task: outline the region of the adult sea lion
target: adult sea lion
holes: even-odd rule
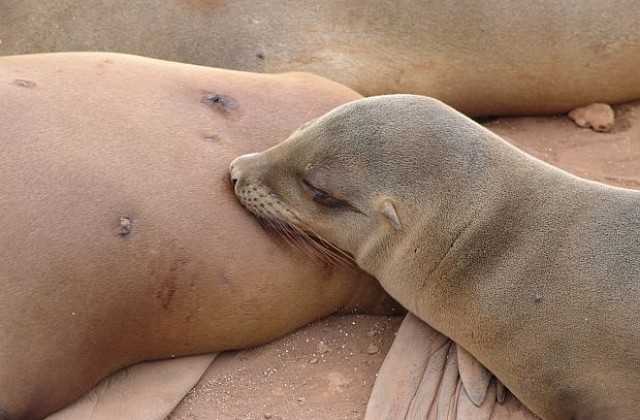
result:
[[[114,54],[84,53],[0,57],[0,95],[4,109],[0,114],[0,212],[4,226],[0,236],[0,419],[42,418],[72,401],[109,373],[140,361],[253,346],[271,340],[337,310],[389,311],[391,302],[373,278],[348,267],[309,260],[308,256],[265,234],[236,201],[228,181],[227,167],[232,157],[274,143],[301,123],[360,95],[336,83],[308,74],[258,75]]]
[[[318,238],[353,258],[359,266],[378,278],[387,291],[409,310],[460,345],[487,367],[533,412],[546,419],[633,419],[640,411],[640,219],[640,193],[578,178],[525,154],[450,107],[427,97],[395,95],[361,100],[340,107],[293,133],[285,142],[262,153],[238,157],[229,168],[237,197],[253,213],[307,237]]]
[[[594,102],[616,103],[640,98],[640,8],[635,0],[625,1],[509,1],[491,0],[480,3],[472,0],[446,2],[430,0],[368,1],[366,8],[357,0],[328,0],[321,3],[311,0],[235,1],[195,0],[136,0],[116,3],[97,0],[57,0],[44,3],[38,0],[3,0],[0,4],[0,55],[61,51],[95,50],[131,53],[182,62],[258,72],[309,71],[342,83],[366,96],[391,93],[415,93],[436,97],[470,115],[541,114],[564,112]]]

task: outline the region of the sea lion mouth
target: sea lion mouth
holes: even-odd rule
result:
[[[310,227],[297,218],[301,226],[284,220],[276,219],[252,212],[254,216],[265,229],[276,234],[288,243],[312,256],[313,258],[328,264],[344,265],[355,266],[355,260],[352,255],[342,250],[323,238]]]
[[[328,264],[354,266],[355,262],[354,257],[325,239],[296,212],[286,202],[283,198],[264,183],[261,176],[247,176],[247,165],[260,154],[248,154],[235,159],[230,165],[230,179],[237,199],[258,221],[263,227],[277,235],[293,246],[307,253],[317,260],[322,261]]]

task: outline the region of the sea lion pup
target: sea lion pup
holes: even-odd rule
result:
[[[436,100],[420,96],[394,95],[365,99],[343,105],[296,131],[284,142],[264,152],[240,157],[232,162],[230,170],[237,197],[251,212],[321,241],[352,257],[359,267],[377,277],[387,291],[414,314],[461,345],[495,374],[527,407],[545,419],[636,419],[640,409],[640,192],[612,187],[581,179],[531,157],[453,109]]]
[[[428,95],[442,100],[469,115],[478,116],[546,114],[564,112],[594,102],[617,103],[640,98],[640,8],[635,1],[530,0],[465,0],[451,1],[429,0],[368,0],[365,8],[360,1],[325,0],[320,4],[315,0],[230,1],[202,0],[131,0],[117,4],[100,0],[58,0],[44,3],[40,0],[5,0],[0,3],[0,55],[61,51],[113,51],[138,54],[162,59],[238,70],[264,72],[306,71],[335,80],[366,96],[396,93]]]
[[[0,57],[0,128],[0,213],[3,225],[0,242],[0,419],[40,418],[73,401],[102,378],[122,367],[144,361],[254,346],[272,340],[338,310],[387,311],[389,300],[374,278],[351,268],[310,260],[307,255],[266,234],[236,201],[228,180],[228,163],[234,156],[275,143],[305,121],[360,96],[342,85],[308,74],[263,75],[222,70],[116,54],[84,53]]]

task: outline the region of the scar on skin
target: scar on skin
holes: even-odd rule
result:
[[[14,85],[27,88],[34,88],[36,85],[36,83],[32,81],[24,79],[15,79],[13,82]]]
[[[203,99],[205,103],[209,104],[222,111],[229,111],[235,109],[237,104],[236,104],[235,100],[230,97],[219,94],[213,93],[211,94],[206,94]]]
[[[203,139],[204,141],[212,143],[217,143],[221,142],[221,139],[219,135],[211,133],[204,133],[203,135],[202,133]]]
[[[132,227],[132,223],[130,218],[128,217],[121,217],[120,220],[120,228],[119,232],[122,237],[126,236],[130,234]]]

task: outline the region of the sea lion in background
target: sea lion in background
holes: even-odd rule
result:
[[[288,333],[301,326],[339,310],[386,313],[394,307],[375,279],[353,268],[311,261],[305,252],[293,250],[282,241],[267,235],[236,201],[228,179],[228,164],[236,155],[274,144],[303,122],[359,96],[349,88],[309,74],[260,75],[201,67],[117,54],[75,53],[0,58],[0,95],[4,107],[0,117],[0,211],[4,225],[0,237],[0,419],[40,418],[73,401],[107,374],[136,362],[253,346]]]
[[[364,8],[360,1],[329,0],[324,2],[289,0],[262,2],[239,0],[223,2],[211,0],[136,0],[118,4],[96,0],[57,0],[44,3],[38,0],[3,0],[0,5],[0,55],[61,51],[95,50],[131,53],[175,61],[258,72],[309,71],[342,83],[366,96],[393,93],[412,93],[433,96],[471,116],[520,115],[560,113],[594,102],[617,103],[640,98],[640,9],[636,1],[527,1],[509,2],[494,0],[480,3],[470,0],[450,2],[415,0],[392,1],[372,0]]]
[[[276,220],[272,226],[295,226],[297,231],[323,240],[352,257],[361,268],[378,278],[387,291],[411,312],[452,339],[478,359],[533,412],[545,419],[635,418],[640,410],[640,325],[640,193],[581,179],[525,154],[455,110],[434,99],[410,95],[393,95],[360,100],[340,107],[293,133],[286,141],[266,151],[237,158],[229,168],[237,197],[249,210],[260,217]]]

